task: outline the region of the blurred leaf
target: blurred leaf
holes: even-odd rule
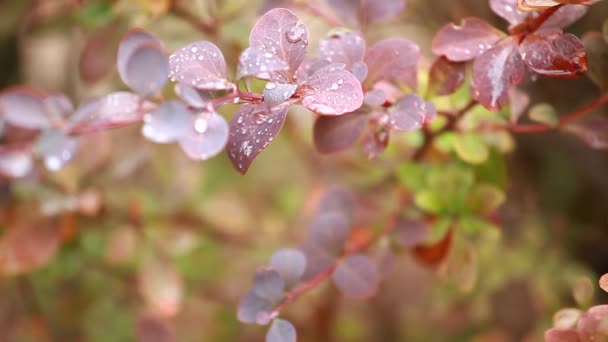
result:
[[[470,194],[468,200],[468,207],[476,214],[484,216],[492,213],[504,203],[506,197],[503,191],[496,186],[489,184],[477,184]]]
[[[582,312],[581,310],[573,308],[566,308],[558,311],[553,317],[553,327],[560,329],[567,329],[574,328]]]
[[[138,318],[136,327],[137,333],[137,342],[172,342],[176,341],[176,332],[170,321],[165,318],[147,314],[149,315],[143,315]]]
[[[606,274],[605,274],[599,279],[599,283],[600,287],[601,288],[605,291],[608,292],[608,273]]]
[[[472,291],[477,281],[478,265],[479,262],[477,252],[471,243],[464,241],[461,246],[452,249],[448,263],[448,271],[453,279],[454,279],[460,291],[467,293]]]
[[[346,295],[358,298],[367,298],[375,295],[380,282],[378,268],[376,262],[368,256],[360,254],[354,254],[341,261],[332,275],[335,285]]]
[[[297,338],[297,334],[295,329],[293,325],[288,321],[280,319],[275,319],[267,333],[266,338],[266,342],[296,342]]]
[[[137,0],[142,9],[147,12],[154,16],[160,16],[166,13],[170,8],[171,4],[171,0]]]
[[[273,254],[270,261],[270,266],[278,271],[285,283],[285,286],[288,290],[294,287],[300,280],[306,269],[306,256],[300,251],[296,249],[281,249]]]
[[[577,304],[581,307],[586,307],[590,305],[592,301],[594,292],[594,286],[589,278],[584,277],[577,279],[572,288],[572,294]]]
[[[593,149],[600,150],[608,150],[608,118],[602,117],[598,117],[568,125],[566,130],[579,138],[587,144]]]
[[[59,230],[45,223],[37,222],[29,222],[10,227],[2,236],[0,240],[0,276],[12,276],[30,272],[39,268],[50,262],[57,252],[60,242]]]
[[[416,206],[430,213],[438,214],[442,208],[442,202],[438,194],[434,192],[428,190],[424,190],[416,193],[414,200]]]
[[[454,147],[457,154],[463,161],[473,164],[480,164],[484,162],[488,159],[489,155],[489,150],[482,138],[480,136],[473,133],[464,133],[455,136]]]
[[[86,27],[98,27],[106,23],[111,20],[113,15],[112,10],[112,5],[110,2],[103,0],[89,0],[75,13],[75,17],[78,22],[82,25]]]
[[[183,295],[183,287],[181,275],[177,271],[174,264],[168,259],[162,256],[151,254],[144,259],[139,272],[139,288],[144,299],[150,310],[158,315],[165,317],[171,317],[177,314],[181,307]]]
[[[408,219],[400,218],[397,222],[392,234],[392,239],[401,247],[406,248],[410,248],[429,240],[430,227],[423,219]]]
[[[583,38],[583,43],[584,43],[589,65],[587,75],[604,93],[608,88],[608,42],[606,42],[601,34],[597,32],[588,32]]]
[[[533,121],[545,124],[552,126],[554,126],[559,122],[555,109],[552,105],[545,103],[540,103],[542,104],[537,104],[532,107],[528,113],[528,117]]]
[[[449,218],[441,218],[435,222],[431,225],[429,235],[426,241],[425,240],[425,245],[428,246],[434,245],[438,243],[445,238],[450,230],[453,221]]]

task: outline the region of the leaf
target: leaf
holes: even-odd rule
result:
[[[300,251],[296,249],[281,249],[273,254],[270,260],[270,267],[271,267],[278,271],[285,284],[286,289],[292,289],[300,280],[306,269],[307,260],[305,255]]]
[[[34,150],[37,155],[43,158],[46,168],[51,171],[58,171],[66,165],[75,155],[78,145],[77,139],[66,136],[61,130],[47,130],[40,135],[35,144]]]
[[[245,174],[257,156],[271,143],[282,127],[285,122],[288,106],[278,106],[271,108],[265,102],[256,105],[250,104],[243,105],[235,114],[230,122],[229,137],[227,147],[228,156],[234,166],[241,174]]]
[[[369,161],[377,157],[384,152],[388,145],[390,136],[388,128],[383,125],[371,127],[368,131],[364,136],[363,141],[363,150],[364,154]]]
[[[400,247],[409,248],[419,245],[428,239],[430,230],[428,225],[423,219],[405,219],[401,218],[396,222],[396,226],[391,237]]]
[[[137,320],[136,326],[137,342],[173,342],[177,340],[175,329],[168,319],[151,314],[141,315]]]
[[[469,195],[468,202],[469,208],[476,214],[483,216],[490,215],[504,203],[506,195],[501,189],[494,185],[488,184],[478,184]]]
[[[606,292],[608,292],[608,273],[606,274],[604,274],[599,280],[599,284],[600,288]]]
[[[364,96],[360,82],[349,72],[340,68],[335,65],[330,65],[317,71],[297,90],[297,94],[302,98],[302,104],[307,108],[312,111],[322,115],[339,115],[355,111],[362,106]]]
[[[588,144],[591,148],[599,150],[608,150],[608,119],[601,117],[597,117],[573,124],[571,124],[566,127],[567,131],[573,134]]]
[[[528,113],[528,116],[531,120],[548,125],[553,126],[557,125],[559,120],[556,113],[555,109],[552,105],[545,103],[541,103],[533,106]]]
[[[359,254],[355,254],[349,256],[339,263],[332,276],[335,285],[346,295],[357,298],[368,298],[374,295],[377,291],[380,279],[377,263],[366,255]]]
[[[183,280],[171,260],[161,256],[149,255],[144,260],[138,276],[140,292],[149,309],[153,312],[163,317],[173,317],[178,313],[182,305],[183,293]]]
[[[311,76],[319,70],[331,64],[329,61],[318,58],[306,58],[302,63],[298,69],[296,73],[295,77],[298,83],[302,83],[306,81]]]
[[[554,328],[547,330],[544,334],[544,342],[581,342],[578,335],[577,331],[573,329],[561,329]]]
[[[143,136],[152,141],[158,143],[167,143],[175,141],[187,131],[192,124],[191,113],[185,105],[178,101],[168,101],[163,103],[154,111],[144,116],[144,124],[142,127],[142,132]]]
[[[239,79],[252,76],[260,79],[269,80],[283,80],[286,82],[290,80],[284,78],[284,73],[289,70],[289,65],[276,55],[270,52],[263,52],[252,48],[248,48],[242,52],[239,58],[239,62],[237,72],[237,78]]]
[[[297,84],[282,83],[268,82],[265,86],[263,93],[265,103],[272,107],[283,103],[290,98],[295,92],[297,88]]]
[[[384,91],[384,90],[377,88],[375,88],[371,90],[366,92],[364,98],[364,103],[368,105],[369,106],[375,107],[379,107],[386,103],[387,99],[387,95]]]
[[[204,112],[196,117],[192,117],[189,127],[178,139],[179,144],[183,151],[191,158],[197,160],[206,160],[220,153],[227,144],[229,137],[229,127],[224,117],[214,112],[210,113]]]
[[[531,100],[530,96],[526,93],[522,91],[515,87],[511,87],[509,91],[509,96],[510,112],[509,121],[512,123],[518,123],[519,119],[526,111],[526,110],[530,104]]]
[[[0,150],[0,174],[9,177],[14,178],[18,178],[25,177],[32,169],[34,165],[31,154],[28,152],[21,150]]]
[[[475,59],[473,66],[473,76],[472,85],[474,98],[480,102],[485,107],[490,110],[497,110],[503,107],[508,100],[509,90],[512,85],[517,85],[523,81],[525,74],[525,67],[520,56],[517,51],[517,46],[514,40],[508,40],[487,51]]]
[[[443,239],[434,245],[430,246],[417,246],[414,250],[414,255],[419,262],[425,265],[430,266],[436,266],[443,262],[448,254],[452,246],[453,242],[453,230],[450,230]]]
[[[138,95],[128,92],[115,92],[98,98],[90,100],[82,104],[70,118],[69,132],[79,134],[90,133],[104,129],[122,127],[142,120],[145,112],[149,110],[150,104],[143,101]]]
[[[432,42],[432,48],[434,53],[440,56],[443,55],[449,60],[455,62],[463,62],[475,59],[495,46],[499,41],[505,37],[505,34],[495,28],[485,21],[481,19],[473,17],[463,18],[460,27],[451,23],[444,26],[437,32]]]
[[[245,323],[258,323],[258,316],[265,316],[273,310],[273,303],[265,299],[259,297],[255,295],[254,291],[248,291],[244,296],[239,303],[237,311],[237,316],[239,321]]]
[[[586,277],[582,277],[577,279],[572,288],[572,293],[573,297],[578,305],[582,307],[586,307],[591,303],[594,291],[594,286],[590,279]]]
[[[608,305],[598,305],[592,307],[588,310],[582,314],[578,321],[577,325],[577,329],[579,333],[580,341],[598,341],[605,337],[605,332],[598,331],[601,322],[605,320],[608,315]]]
[[[459,88],[461,87],[465,80],[466,72],[466,63],[451,62],[444,56],[441,57],[437,58],[431,67],[429,74],[429,80],[428,93],[432,96],[444,96],[452,94]]]
[[[175,91],[178,96],[187,104],[192,107],[200,109],[205,108],[208,100],[210,99],[210,95],[208,92],[202,91],[188,85],[181,83],[177,83],[175,86]]]
[[[80,54],[79,61],[79,72],[81,80],[86,84],[92,84],[98,82],[109,74],[115,66],[117,50],[117,42],[119,38],[119,27],[116,22],[110,22],[91,33],[87,38],[83,49]]]
[[[23,87],[16,87],[5,90],[0,93],[0,113],[5,121],[18,127],[35,130],[49,128],[51,124],[45,110],[43,99],[44,95],[35,89]]]
[[[351,219],[356,214],[357,201],[352,191],[347,188],[340,186],[333,186],[329,188],[321,199],[319,205],[319,213],[324,213],[337,212],[343,215],[348,219]],[[352,223],[352,220],[348,221]]]
[[[455,136],[454,146],[456,154],[464,161],[473,164],[480,164],[486,161],[489,157],[489,150],[487,146],[483,140],[479,135],[472,133],[464,133]]]
[[[310,239],[331,254],[335,255],[339,255],[342,251],[350,233],[351,228],[349,220],[343,213],[337,212],[323,212],[310,224]]]
[[[539,30],[550,28],[559,28],[564,29],[570,26],[576,22],[584,16],[588,12],[589,6],[585,5],[575,5],[565,5],[561,7],[542,24]]]
[[[263,268],[256,271],[253,288],[253,294],[258,297],[268,301],[274,304],[278,303],[284,298],[285,282],[277,270],[270,268]]]
[[[327,2],[336,15],[351,24],[355,24],[359,23],[364,24],[370,24],[377,21],[390,19],[397,16],[404,11],[406,4],[406,0],[385,0],[363,1],[341,0],[328,0]]]
[[[20,224],[9,227],[3,234],[0,240],[0,276],[13,276],[31,272],[44,266],[50,262],[57,252],[60,244],[60,237],[59,230],[55,227],[50,226],[45,223],[35,222],[37,223]]]
[[[465,293],[470,293],[474,288],[478,278],[479,258],[476,250],[470,242],[466,242],[465,245],[460,248],[455,248],[452,252],[447,266],[459,289],[461,291]]]
[[[553,317],[553,327],[559,329],[568,329],[575,328],[578,320],[582,313],[582,311],[578,309],[572,308],[565,308],[567,309],[562,309],[555,313]]]
[[[119,69],[121,78],[125,84],[126,84],[137,93],[143,97],[147,97],[152,96],[160,92],[166,82],[169,69],[168,61],[164,51],[155,43],[148,43],[139,46],[131,53],[122,70]]]
[[[600,33],[596,32],[588,32],[583,38],[583,42],[585,46],[586,55],[588,60],[588,70],[587,75],[600,89],[605,91],[608,90],[608,43]]]
[[[495,14],[501,17],[507,21],[512,27],[523,22],[529,17],[530,13],[520,11],[517,7],[517,0],[490,0],[489,3],[492,10]]]
[[[316,241],[311,238],[308,239],[298,248],[303,252],[306,257],[306,269],[301,278],[302,281],[309,281],[319,274],[327,270],[335,262],[335,257]]]
[[[319,57],[332,63],[340,63],[345,65],[347,70],[351,70],[354,64],[358,62],[362,62],[364,59],[366,46],[365,41],[357,32],[349,31],[334,31],[325,38],[319,41]]]
[[[226,79],[227,75],[226,65],[224,57],[222,53],[217,46],[210,42],[206,41],[199,41],[183,47],[174,53],[169,58],[169,76],[173,82],[178,82],[186,84],[201,90],[223,90],[230,89],[235,86]]]
[[[417,94],[408,94],[393,106],[389,110],[389,123],[392,129],[399,131],[413,131],[421,128],[425,118],[435,116],[436,110],[433,104],[426,102]]]
[[[45,110],[48,115],[50,121],[58,123],[63,123],[67,118],[73,114],[74,110],[74,106],[71,100],[65,95],[61,93],[50,93],[43,99]]]
[[[368,115],[364,110],[360,109],[353,112],[338,116],[321,116],[316,119],[313,129],[313,138],[316,149],[321,153],[326,154],[335,153],[352,147],[360,137],[364,130],[368,119]]]
[[[269,53],[278,57],[289,65],[289,71],[284,74],[284,81],[291,81],[296,71],[304,59],[308,42],[308,29],[302,24],[298,25],[298,17],[290,11],[286,9],[278,8],[270,11],[263,15],[255,24],[250,33],[249,41],[252,48],[264,53]]]
[[[296,342],[297,338],[297,334],[295,329],[293,325],[288,321],[280,319],[275,319],[267,333],[265,341],[268,342]]]
[[[534,34],[528,35],[520,45],[520,51],[522,59],[526,65],[539,74],[552,77],[565,78],[579,77],[587,71],[587,61],[584,44],[575,35],[568,33],[563,34],[558,30],[551,30],[549,31],[540,31]]]
[[[413,90],[417,90],[417,72],[420,55],[420,48],[413,42],[405,39],[395,38],[391,38],[380,41],[369,47],[365,57],[365,62],[368,68],[366,83],[372,85],[380,81],[384,81],[402,83],[408,86]]]
[[[133,53],[144,46],[155,47],[162,50],[162,44],[155,36],[141,29],[130,29],[125,35],[124,35],[119,43],[116,62],[119,73],[124,83],[125,82],[127,71],[127,65],[130,63]]]

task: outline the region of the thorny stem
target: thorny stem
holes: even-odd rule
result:
[[[482,130],[493,131],[508,130],[514,133],[519,133],[523,134],[530,133],[540,133],[559,130],[571,123],[591,113],[595,110],[608,104],[608,94],[605,94],[575,111],[561,117],[556,125],[542,124],[533,124],[521,125],[512,123],[508,124],[484,126],[480,127]]]

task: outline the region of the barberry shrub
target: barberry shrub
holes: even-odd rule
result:
[[[175,144],[190,160],[203,161],[225,152],[235,170],[244,175],[255,166],[254,161],[280,135],[290,116],[304,108],[313,120],[310,143],[318,154],[340,159],[350,150],[365,157],[362,173],[382,165],[373,181],[351,187],[328,185],[312,213],[305,239],[296,246],[281,248],[270,256],[266,265],[251,273],[251,286],[238,303],[237,316],[242,323],[268,325],[266,342],[296,342],[297,330],[282,314],[296,300],[327,281],[348,297],[368,299],[377,293],[397,253],[410,252],[419,263],[442,273],[464,293],[474,290],[479,273],[492,271],[480,267],[480,247],[500,234],[500,208],[505,199],[504,155],[513,149],[512,134],[558,131],[576,136],[595,150],[608,150],[608,120],[603,116],[583,118],[608,104],[608,22],[581,37],[566,31],[596,6],[599,1],[569,0],[488,0],[489,8],[507,23],[505,31],[480,18],[466,17],[440,27],[429,46],[435,56],[429,64],[417,41],[399,37],[369,38],[369,27],[393,20],[406,10],[406,0],[351,1],[327,0],[323,4],[294,0],[277,0],[263,3],[263,12],[249,32],[248,46],[238,52],[235,65],[228,63],[218,41],[198,40],[170,52],[155,34],[138,28],[127,29],[117,43],[115,66],[126,88],[75,104],[66,94],[20,85],[0,92],[0,173],[4,182],[36,178],[41,172],[38,160],[52,173],[61,170],[84,149],[82,139],[110,129],[136,125],[145,139],[158,144]],[[138,290],[150,311],[138,320],[139,336],[157,328],[170,339],[174,333],[155,319],[176,316],[182,302],[183,282],[167,252],[143,255]],[[0,275],[25,274],[50,262],[66,238],[55,226],[38,230],[26,225],[9,228],[0,241]],[[549,103],[536,103],[524,87],[542,78],[574,79],[586,75],[598,86],[600,96],[571,113],[561,113]],[[544,334],[548,341],[586,341],[606,337],[608,310],[602,305],[583,311],[568,308],[556,315],[554,327]],[[59,208],[47,209],[54,214],[72,212],[96,215],[95,196],[85,192],[70,196]],[[333,28],[323,36],[315,36],[296,14],[309,11]],[[107,70],[90,70],[86,61],[97,57],[86,49],[80,64],[83,81],[95,83]],[[127,228],[117,231],[109,243],[128,247],[140,238],[136,229]],[[129,220],[137,228],[143,215],[138,207],[129,208]],[[214,32],[212,22],[200,22],[200,29]],[[391,199],[379,199],[375,191],[381,191]],[[120,252],[107,258],[120,262]]]

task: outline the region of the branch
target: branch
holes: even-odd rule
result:
[[[513,124],[514,123],[496,125],[482,126],[482,130],[493,131],[507,130],[513,133],[519,133],[523,134],[532,133],[540,133],[552,131],[557,131],[563,128],[569,124],[579,119],[608,104],[608,93],[607,93],[588,104],[575,111],[561,117],[556,125],[551,125],[539,123],[540,124],[529,124],[525,125]]]

